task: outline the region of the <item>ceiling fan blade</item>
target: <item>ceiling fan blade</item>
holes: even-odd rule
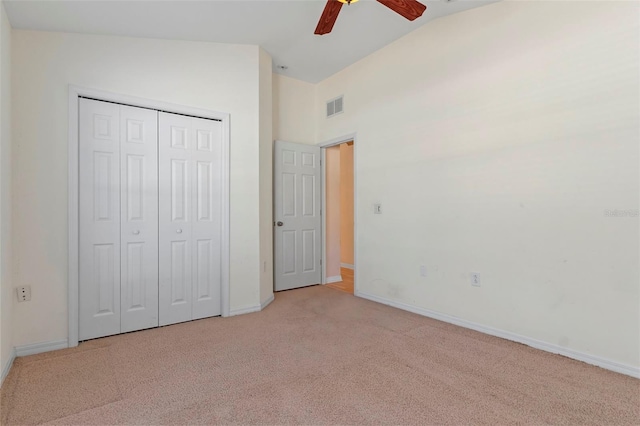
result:
[[[423,4],[415,0],[376,0],[379,2],[409,20],[412,21],[416,19],[421,16],[427,7]]]
[[[317,35],[321,35],[326,34],[331,32],[343,4],[337,0],[327,0],[327,4],[326,4],[317,26],[314,33]]]

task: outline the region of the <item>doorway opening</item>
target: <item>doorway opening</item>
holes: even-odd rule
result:
[[[354,140],[350,139],[324,148],[324,155],[325,197],[324,201],[325,211],[325,282],[329,288],[345,292],[354,295],[355,244],[354,237],[355,233],[354,190]]]
[[[276,140],[274,144],[273,164],[274,180],[273,194],[274,258],[274,292],[283,291],[321,284],[333,284],[341,290],[358,296],[358,282],[355,267],[357,263],[357,206],[356,200],[357,176],[357,138],[356,133],[317,145],[302,144]],[[334,183],[344,182],[342,195],[339,184],[336,191]],[[334,161],[343,157],[343,161]]]

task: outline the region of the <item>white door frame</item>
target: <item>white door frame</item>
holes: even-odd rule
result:
[[[357,219],[358,206],[356,202],[357,198],[357,163],[358,153],[357,133],[350,134],[323,142],[316,144],[321,148],[322,168],[321,166],[322,199],[322,285],[327,284],[326,267],[327,251],[326,244],[326,231],[327,227],[326,220],[327,216],[326,211],[326,148],[348,142],[353,141],[353,159],[354,189],[354,282],[354,295],[358,295],[358,246],[357,240],[358,232],[358,223]]]
[[[229,298],[230,291],[229,276],[230,261],[229,218],[229,199],[230,125],[230,118],[229,114],[164,102],[76,86],[69,84],[68,125],[68,335],[68,347],[74,347],[78,345],[79,277],[79,147],[78,134],[79,114],[78,101],[80,97],[85,97],[99,100],[181,114],[208,119],[220,120],[223,126],[222,163],[223,163],[221,200],[222,204],[222,239],[221,262],[222,272],[221,292],[222,316],[229,316],[230,307]]]

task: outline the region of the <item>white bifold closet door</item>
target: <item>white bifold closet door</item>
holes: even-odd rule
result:
[[[79,243],[79,339],[83,340],[158,326],[158,262],[157,111],[86,99],[81,99],[79,107],[79,212],[80,216]]]
[[[221,315],[221,230],[222,150],[223,131],[222,122],[81,98],[79,108],[79,212],[80,216],[79,267],[79,341],[212,316]]]
[[[158,326],[158,192],[157,111],[126,106],[121,106],[121,163],[120,172],[121,191],[121,333]]]
[[[220,292],[221,288],[221,197],[222,143],[223,131],[221,122],[168,113],[159,112],[159,244],[160,250],[159,281],[159,325],[163,325],[207,317],[221,314]]]

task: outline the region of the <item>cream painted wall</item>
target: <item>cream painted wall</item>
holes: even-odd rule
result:
[[[606,217],[605,210],[639,209],[639,32],[637,3],[631,2],[502,2],[435,20],[317,85],[317,108],[336,95],[345,94],[345,112],[328,120],[317,110],[318,142],[357,132],[358,287],[361,292],[452,316],[637,368],[640,364],[639,282],[639,217]],[[469,272],[481,273],[481,287],[471,287]],[[372,204],[382,202],[383,215],[373,215]],[[420,264],[427,265],[428,278],[420,278]]]
[[[12,222],[11,185],[12,181],[11,100],[11,42],[12,30],[4,9],[4,4],[0,1],[0,373],[4,372],[11,359],[13,351],[13,330],[12,311],[14,299],[12,273]]]
[[[260,304],[260,166],[265,157],[260,157],[259,77],[260,48],[251,46],[26,31],[14,30],[12,43],[14,154],[13,158],[15,285],[32,285],[32,301],[14,305],[14,346],[67,338],[67,111],[69,84],[230,113],[231,119],[230,210],[231,230],[231,310]]]
[[[325,149],[325,185],[326,203],[325,207],[326,221],[326,278],[334,278],[341,275],[340,265],[341,259],[341,244],[340,240],[341,234],[341,194],[340,169],[341,159],[339,146],[333,146]]]
[[[316,121],[315,85],[278,74],[273,74],[273,133],[274,139],[290,142],[313,144],[317,141],[315,133]]]
[[[260,300],[262,304],[273,296],[273,219],[272,166],[273,140],[272,127],[273,123],[272,108],[272,59],[266,51],[259,49],[259,143],[260,169],[260,259]]]
[[[339,146],[340,152],[340,259],[341,263],[352,265],[354,264],[354,201],[353,144],[344,143]]]

